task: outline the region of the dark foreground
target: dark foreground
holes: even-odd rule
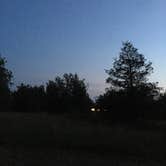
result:
[[[87,122],[82,122],[75,120],[71,120],[66,117],[55,116],[44,114],[37,115],[33,114],[7,113],[0,113],[0,165],[7,166],[50,166],[55,165],[64,166],[69,165],[76,166],[74,165],[87,166],[97,165],[128,166],[166,166],[166,135],[165,122],[160,122],[156,123],[155,127],[151,128],[150,127],[142,129],[137,127],[137,128],[121,125],[108,126],[99,124],[91,124]]]
[[[151,159],[153,160],[146,159],[142,159],[137,157],[131,156],[114,156],[113,154],[109,154],[105,155],[98,153],[94,153],[85,151],[77,150],[60,150],[52,148],[42,148],[44,147],[36,148],[28,148],[4,147],[0,149],[1,158],[0,165],[15,166],[50,166],[54,165],[63,166],[69,165],[73,166],[77,165],[78,166],[93,166],[91,165],[100,166],[105,166],[109,165],[114,166],[166,166],[166,161],[164,160],[159,160]]]

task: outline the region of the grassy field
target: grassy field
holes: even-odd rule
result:
[[[141,165],[154,166],[152,165],[162,166],[166,165],[166,160],[165,156],[166,152],[166,135],[165,122],[156,122],[155,127],[141,128],[124,125],[105,125],[87,122],[65,116],[49,115],[45,113],[40,114],[0,113],[0,165],[6,166],[11,165],[11,166],[16,165],[39,166],[64,165],[111,165],[115,166],[122,165],[130,165],[134,166]],[[148,122],[150,126],[154,126],[153,122]]]

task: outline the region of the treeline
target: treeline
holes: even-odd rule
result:
[[[54,81],[48,81],[48,83],[44,86],[33,86],[21,84],[12,94],[12,106],[13,110],[23,112],[35,112],[46,111],[52,113],[60,113],[73,112],[77,111],[78,112],[83,112],[87,110],[89,110],[91,103],[92,102],[87,92],[87,88],[84,82],[84,80],[80,80],[77,74],[73,74],[69,73],[71,74],[64,74],[62,78],[60,77],[56,77]]]
[[[80,79],[77,74],[65,74],[61,77],[57,76],[54,80],[47,81],[46,85],[37,86],[33,86],[26,84],[21,84],[13,91],[10,90],[10,86],[12,85],[12,72],[5,68],[6,61],[5,58],[0,57],[0,107],[1,111],[8,111],[31,112],[43,112],[41,111],[52,113],[58,113],[79,112],[77,113],[87,112],[92,104],[92,101],[89,96],[87,92],[87,86],[84,79]]]
[[[12,72],[6,68],[6,59],[0,56],[0,101],[1,111],[5,111],[34,112],[64,113],[85,113],[90,112],[90,108],[94,107],[98,110],[95,114],[105,119],[109,119],[122,121],[126,121],[141,119],[166,119],[166,93],[161,93],[161,89],[156,82],[149,82],[148,77],[153,71],[152,63],[145,59],[144,55],[140,54],[137,48],[134,47],[132,43],[127,41],[123,43],[119,56],[114,60],[112,68],[105,71],[108,75],[106,81],[110,86],[103,95],[98,96],[95,103],[91,100],[87,91],[87,86],[84,79],[80,79],[77,74],[65,74],[61,77],[57,76],[54,80],[47,81],[46,85],[36,86],[27,85],[22,83],[13,91],[10,90],[12,77]]]

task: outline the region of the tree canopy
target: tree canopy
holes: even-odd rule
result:
[[[149,82],[148,77],[153,71],[152,63],[146,59],[144,55],[138,52],[138,49],[134,47],[132,43],[128,41],[122,43],[122,47],[118,57],[114,60],[112,68],[105,72],[110,76],[106,80],[106,82],[111,84],[110,88],[107,88],[106,93],[102,95],[100,95],[96,102],[103,107],[107,107],[107,109],[111,110],[114,115],[123,119],[135,119],[139,117],[143,117],[145,115],[145,111],[151,110],[154,104],[154,97],[158,95],[160,88],[157,87],[157,83]]]
[[[76,110],[78,111],[83,110],[87,110],[91,102],[91,101],[87,92],[87,87],[84,81],[84,78],[83,80],[79,79],[78,75],[69,73],[70,74],[65,73],[62,78],[60,77],[56,77],[54,81],[49,81],[46,86],[46,95],[48,107],[50,108],[50,110],[54,112],[54,111],[61,112],[65,110],[66,111],[72,111]]]
[[[8,106],[9,99],[10,95],[10,88],[12,76],[12,72],[6,68],[6,63],[7,63],[6,59],[0,56],[0,103],[1,107],[4,107]]]
[[[106,74],[107,72],[109,76],[106,81],[107,83],[111,83],[111,87],[112,86],[116,88],[120,88],[128,90],[130,90],[135,87],[137,87],[141,85],[146,83],[148,79],[147,80],[147,76],[151,74],[153,70],[152,63],[147,61],[143,55],[139,53],[137,48],[134,47],[132,43],[127,41],[123,43],[123,48],[122,46],[121,51],[118,58],[114,60],[113,66],[110,70],[106,70]]]
[[[17,111],[24,112],[39,112],[44,110],[45,96],[45,91],[44,86],[36,86],[26,85],[22,83],[21,85],[17,86],[17,88],[13,93],[13,109]]]

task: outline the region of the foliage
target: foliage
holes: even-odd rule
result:
[[[91,101],[87,92],[87,87],[84,82],[84,80],[80,80],[77,74],[73,74],[69,73],[71,74],[64,74],[62,78],[58,77],[56,77],[54,81],[49,81],[46,86],[46,95],[48,108],[54,112],[56,109],[57,113],[59,110],[60,112],[65,111],[75,111],[73,110],[82,111],[88,109],[89,105],[90,105]]]
[[[71,112],[77,111],[77,112],[81,111],[90,110],[88,109],[91,103],[91,101],[87,92],[87,88],[84,82],[84,80],[80,80],[77,74],[73,74],[69,73],[71,74],[64,74],[62,78],[58,76],[56,77],[54,81],[49,81],[46,85],[46,87],[42,86],[33,86],[22,84],[19,86],[17,88],[13,93],[13,107],[15,111],[33,112],[46,111],[54,113]]]
[[[149,82],[147,77],[151,74],[153,70],[151,62],[147,62],[144,56],[138,52],[138,49],[133,46],[133,44],[127,41],[123,43],[123,46],[120,53],[119,58],[115,59],[113,66],[110,70],[106,70],[109,76],[106,80],[106,82],[111,84],[111,88],[107,90],[105,94],[100,96],[97,101],[98,105],[107,106],[107,109],[111,110],[113,115],[115,115],[122,119],[126,119],[126,120],[130,119],[134,120],[138,118],[143,118],[145,111],[151,109],[154,103],[154,97],[158,95],[160,88],[157,87],[157,83],[153,83]]]
[[[123,43],[123,47],[121,49],[120,56],[119,54],[119,59],[115,59],[113,66],[114,67],[109,70],[106,70],[109,76],[106,81],[107,83],[111,83],[111,84],[113,87],[126,89],[128,90],[132,88],[137,87],[147,82],[147,76],[153,71],[152,64],[151,62],[145,62],[147,61],[143,55],[139,53],[138,54],[138,49],[133,46],[133,44],[127,41]]]
[[[33,87],[29,85],[26,85],[22,83],[21,85],[17,87],[17,89],[13,94],[13,107],[16,111],[33,112],[38,112],[43,110],[44,108],[45,93],[44,86],[35,86]]]
[[[10,88],[12,76],[12,72],[6,68],[6,63],[7,63],[6,59],[0,56],[0,102],[1,108],[7,108],[9,104],[10,96]]]

